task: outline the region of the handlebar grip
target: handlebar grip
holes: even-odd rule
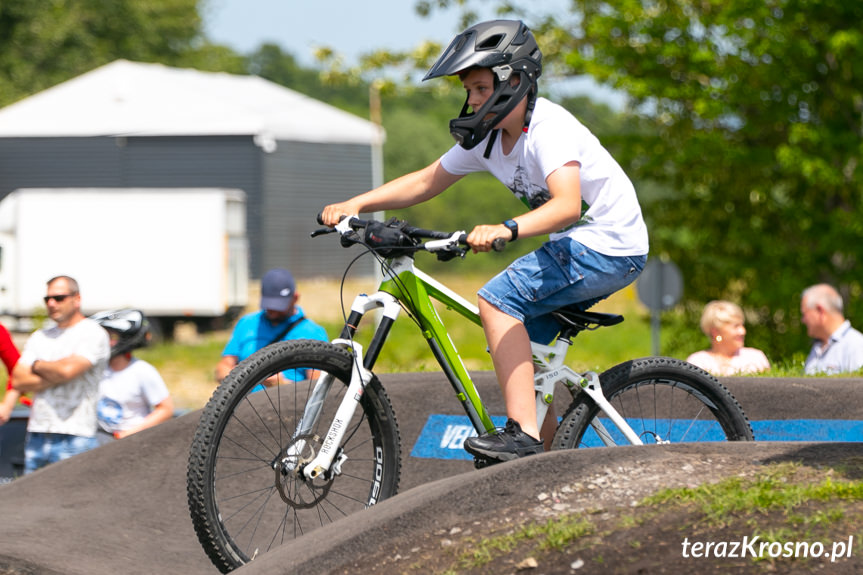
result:
[[[502,238],[498,238],[492,241],[492,247],[493,251],[500,252],[504,250],[507,242]],[[467,245],[467,234],[461,234],[458,239],[459,244]]]
[[[324,223],[322,217],[322,212],[319,212],[316,217],[316,220],[319,225],[323,225]]]

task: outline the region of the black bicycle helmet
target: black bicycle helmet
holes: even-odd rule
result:
[[[90,317],[108,331],[119,335],[119,340],[111,347],[111,358],[124,354],[148,344],[149,323],[141,310],[131,309],[120,309],[97,313]]]
[[[537,90],[537,81],[542,71],[542,54],[533,35],[523,22],[511,20],[495,20],[474,25],[455,37],[451,43],[424,77],[423,81],[433,78],[454,75],[475,67],[490,69],[494,76],[494,92],[480,109],[468,113],[469,107],[466,99],[459,117],[450,121],[450,131],[457,142],[465,149],[471,149],[484,139],[492,129],[512,111],[524,97],[528,97],[528,110],[525,121],[525,129],[529,124]],[[521,81],[515,86],[510,85],[510,78],[517,73]]]

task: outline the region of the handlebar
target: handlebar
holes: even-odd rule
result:
[[[467,235],[464,231],[448,232],[419,228],[409,225],[405,222],[400,222],[398,230],[413,241],[414,246],[397,246],[400,251],[456,252],[460,255],[464,255],[465,251],[463,248],[468,246]],[[374,225],[385,226],[387,223],[374,220],[363,220],[356,216],[344,216],[334,228],[323,228],[311,233],[312,237],[337,232],[344,238],[358,240],[357,232]],[[492,250],[499,252],[506,248],[506,240],[498,238],[492,242]],[[316,218],[318,223],[323,225],[322,214],[319,213]]]

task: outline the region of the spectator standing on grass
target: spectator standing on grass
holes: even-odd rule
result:
[[[326,331],[304,315],[303,311],[297,304],[299,297],[293,275],[286,269],[276,268],[266,272],[261,282],[261,295],[260,310],[242,317],[237,323],[218,363],[215,374],[217,381],[221,382],[236,365],[257,351],[275,342],[299,339],[309,339],[323,341],[328,341]],[[295,381],[305,378],[306,374],[292,372],[283,372],[283,380]],[[271,385],[278,383],[278,379],[275,375],[266,384]]]
[[[12,376],[14,368],[20,358],[20,354],[12,339],[8,330],[0,323],[0,357],[7,371],[8,377],[6,391],[2,402],[0,402],[0,425],[7,423],[15,406],[19,400],[25,400],[29,405],[29,399],[23,397],[21,393],[12,386],[13,381]]]
[[[93,448],[98,445],[96,437],[97,426],[96,407],[100,380],[109,356],[109,338],[104,329],[81,313],[81,296],[77,281],[67,276],[58,276],[48,281],[45,302],[48,315],[55,325],[35,331],[28,340],[13,372],[14,388],[23,393],[33,393],[25,450],[25,474],[47,465]]]
[[[852,327],[850,321],[844,317],[844,302],[837,290],[828,284],[816,284],[803,290],[801,300],[801,315],[808,334],[814,341],[804,365],[805,373],[809,375],[822,374],[828,375],[853,372],[863,367],[863,334]]]
[[[155,367],[145,361],[133,356],[132,351],[148,345],[149,323],[141,310],[123,309],[101,313],[90,317],[108,331],[111,344],[110,360],[100,385],[97,412],[100,429],[100,444],[123,438],[171,419],[174,411],[174,403],[166,384]]]
[[[769,361],[761,350],[744,346],[746,331],[743,311],[738,305],[727,301],[712,301],[707,304],[703,311],[700,324],[702,330],[710,341],[710,349],[697,352],[689,356],[686,361],[703,369],[716,376],[727,376],[763,372],[770,369]]]

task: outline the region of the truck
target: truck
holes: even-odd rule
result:
[[[248,294],[249,257],[246,230],[246,202],[243,190],[214,188],[19,188],[0,200],[0,319],[10,330],[31,331],[47,315],[43,300],[49,279],[61,275],[70,276],[79,282],[82,313],[88,314],[125,307],[140,309],[147,315],[156,336],[171,336],[177,321],[192,322],[201,330],[228,323],[247,306]]]

